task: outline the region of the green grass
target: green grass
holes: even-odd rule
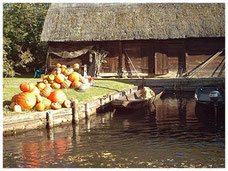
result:
[[[107,94],[109,94],[119,90],[122,90],[134,84],[129,84],[116,81],[108,80],[95,80],[95,86],[88,89],[84,92],[80,92],[73,88],[66,89],[62,89],[67,96],[68,100],[69,99],[73,98],[78,100],[80,102],[78,103],[83,102],[94,99],[98,97],[101,97]],[[3,110],[4,115],[12,114],[16,114],[8,109],[8,105],[10,105],[11,98],[16,94],[20,93],[21,91],[19,87],[21,82],[28,81],[29,81],[35,84],[40,81],[41,81],[41,79],[33,78],[28,78],[19,77],[15,78],[4,78],[3,81]]]

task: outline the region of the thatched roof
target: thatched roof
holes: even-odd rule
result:
[[[54,3],[49,9],[45,21],[41,38],[42,41],[90,41],[113,40],[153,39],[170,39],[196,37],[225,37],[225,4],[212,4],[208,3],[204,4],[176,4],[172,3],[166,4],[155,4],[151,3],[141,4],[128,4],[124,3],[108,4],[97,3],[91,4],[79,4],[81,3],[73,4],[65,4]]]

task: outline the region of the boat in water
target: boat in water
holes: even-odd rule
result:
[[[143,108],[148,106],[152,104],[158,99],[160,98],[164,91],[164,87],[150,87],[150,89],[154,92],[154,96],[153,96],[149,98],[145,98],[147,99],[142,98],[142,92],[141,94],[142,89],[140,89],[132,94],[130,95],[126,95],[123,97],[119,99],[113,100],[111,103],[111,104],[114,109],[134,110]]]
[[[205,87],[200,87],[196,89],[194,98],[197,103],[202,104],[206,104],[204,105],[208,104],[208,105],[214,102],[215,99],[218,104],[223,104],[225,101],[225,90],[221,87],[207,86],[203,86]]]
[[[194,98],[196,102],[195,110],[195,114],[199,121],[208,125],[209,124],[211,124],[224,125],[225,121],[225,92],[224,88],[220,87],[212,86],[206,86],[204,87],[200,87],[196,89]]]

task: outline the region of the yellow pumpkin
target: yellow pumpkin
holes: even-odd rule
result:
[[[36,99],[38,103],[42,102],[43,100],[42,96],[39,94],[37,96],[36,94]]]
[[[68,68],[64,70],[63,74],[66,76],[70,75],[73,71],[74,72],[73,68]]]
[[[42,90],[47,86],[43,83],[41,82],[37,84],[37,88],[40,90]]]
[[[43,98],[43,104],[45,105],[45,109],[46,108],[50,107],[51,103],[52,102],[48,99],[44,97]]]
[[[43,80],[48,79],[49,75],[45,75],[43,78]]]
[[[56,68],[60,68],[61,66],[60,62],[59,64],[58,62],[56,65]]]
[[[63,74],[59,74],[55,77],[55,81],[58,83],[62,83],[64,81],[65,77]]]
[[[52,83],[51,86],[51,87],[56,89],[60,89],[61,85],[60,84],[55,82],[56,83]]]
[[[48,84],[48,80],[44,79],[43,82],[44,84]]]
[[[62,65],[61,68],[67,68],[67,66],[66,65]]]
[[[75,63],[73,66],[74,69],[78,70],[80,67],[78,63]]]
[[[80,81],[81,75],[79,74],[80,73],[74,72],[70,74],[68,78],[69,80],[73,82],[74,81]]]
[[[37,111],[42,111],[46,108],[45,107],[44,103],[40,102],[41,103],[37,103],[36,108]]]
[[[48,78],[50,82],[51,81],[54,81],[55,77],[53,74],[50,74]]]
[[[36,86],[34,90],[32,93],[36,94],[34,95],[39,95],[40,93],[40,91]]]
[[[56,71],[56,75],[60,74],[61,72],[61,68],[57,68]]]

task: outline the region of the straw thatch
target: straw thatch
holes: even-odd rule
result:
[[[225,4],[176,4],[154,4],[150,3],[144,4],[124,4],[120,3],[116,4],[98,4],[100,3],[92,4],[61,4],[57,3],[51,5],[46,17],[41,38],[42,41],[91,41],[114,40],[154,39],[170,39],[196,37],[225,37]]]

